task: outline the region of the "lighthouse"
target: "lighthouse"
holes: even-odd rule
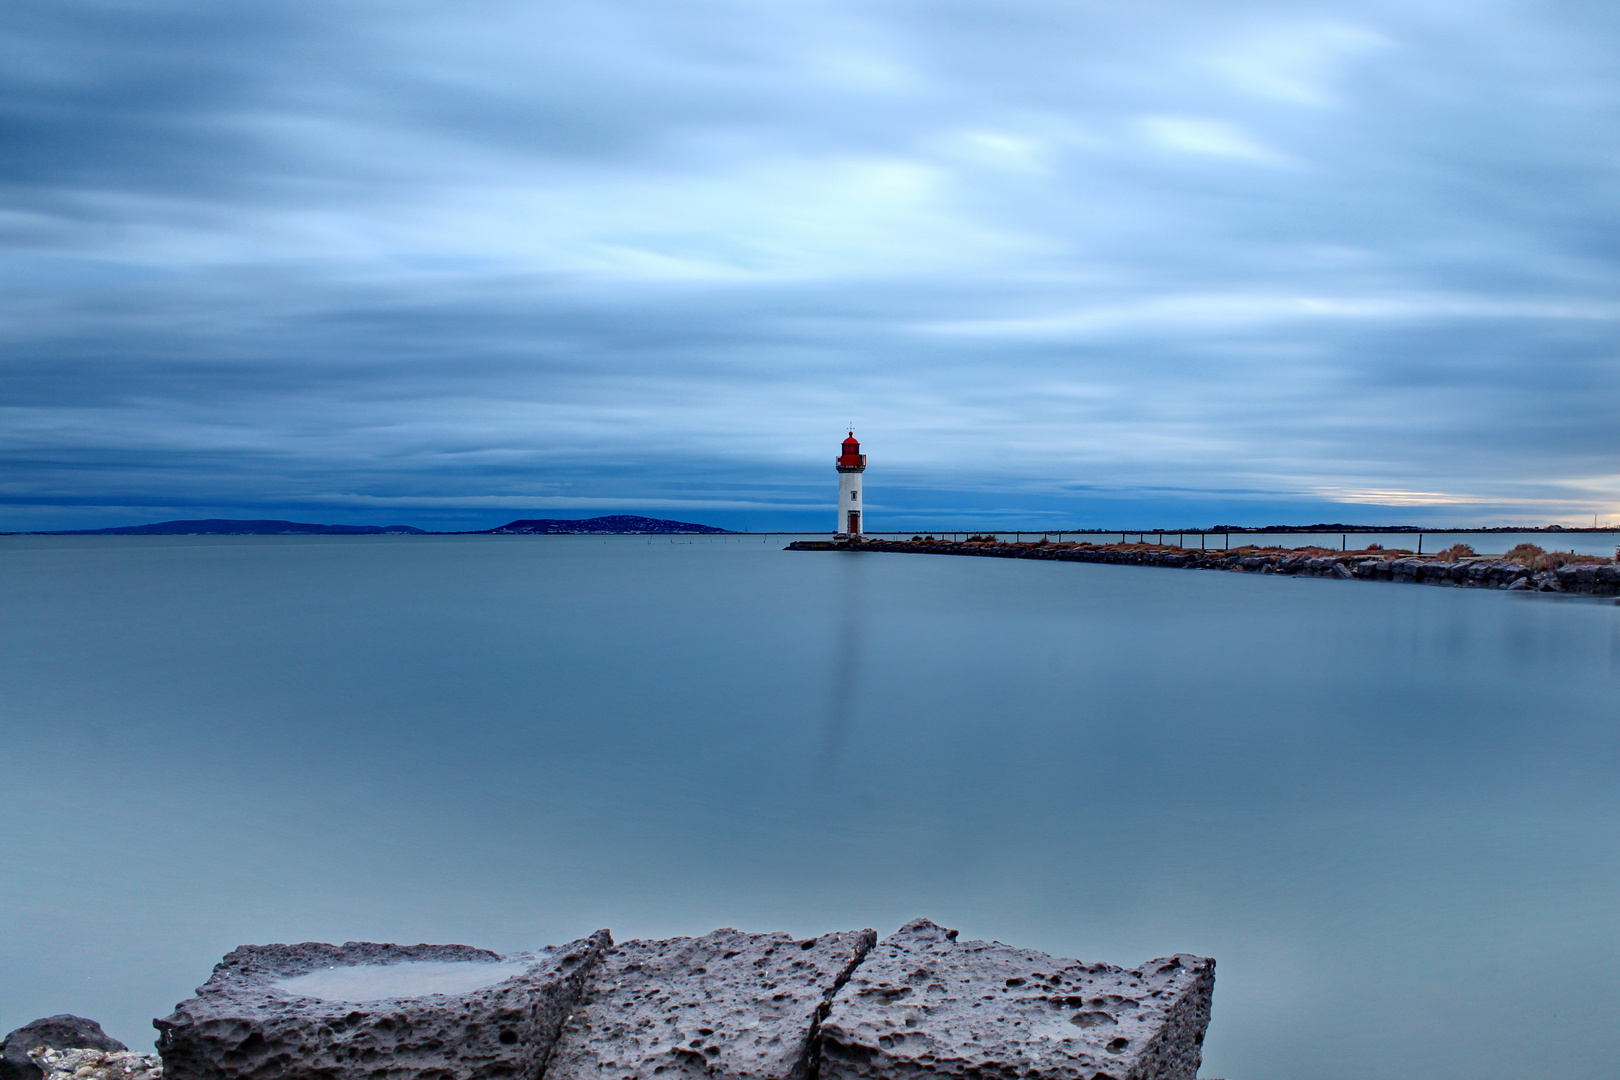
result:
[[[851,431],[842,444],[842,452],[835,463],[839,478],[838,510],[836,536],[858,541],[862,532],[862,482],[861,477],[866,465],[866,457],[860,453],[860,444]]]

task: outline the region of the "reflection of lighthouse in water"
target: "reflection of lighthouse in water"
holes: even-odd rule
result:
[[[839,476],[837,534],[838,538],[859,539],[863,530],[862,499],[862,474],[866,465],[866,457],[860,453],[860,445],[851,431],[842,445],[842,453],[835,463]]]

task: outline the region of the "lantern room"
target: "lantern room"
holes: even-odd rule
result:
[[[836,461],[837,468],[841,471],[848,469],[864,469],[866,462],[865,456],[860,453],[860,444],[851,431],[842,444],[842,454]]]

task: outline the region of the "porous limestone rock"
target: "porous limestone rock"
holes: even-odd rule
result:
[[[1214,960],[1187,955],[1155,960],[1133,970],[1061,959],[992,942],[956,941],[956,933],[919,918],[877,946],[836,995],[819,1032],[818,1080],[981,1080],[1038,1077],[1042,1080],[1195,1080],[1214,982]]]
[[[41,1047],[29,1052],[29,1059],[40,1069],[44,1080],[160,1080],[162,1073],[161,1059],[156,1055],[123,1050],[113,1051],[86,1048],[74,1049],[57,1049]]]
[[[397,945],[368,943],[244,946],[227,955],[195,997],[180,1004],[171,1016],[155,1021],[167,1080],[281,1080],[292,1077],[332,1080],[477,1080],[509,1077],[530,1080],[541,1073],[564,1018],[578,1001],[589,972],[612,941],[605,930],[554,949],[508,957],[462,945]],[[278,987],[286,979],[319,971],[425,962],[482,964],[521,961],[520,972],[495,984],[465,992],[357,1001],[310,996]]]
[[[876,942],[873,930],[831,933],[800,940],[784,933],[750,934],[723,928],[701,937],[627,942],[612,947],[593,974],[584,1005],[568,1019],[544,1080],[649,1080],[653,1077],[721,1077],[725,1080],[803,1080],[817,1023],[834,993]]]
[[[60,1050],[83,1048],[106,1051],[124,1051],[128,1048],[121,1042],[106,1035],[98,1022],[69,1014],[59,1014],[34,1021],[9,1033],[0,1045],[0,1080],[38,1080],[43,1075],[37,1063],[29,1056],[31,1051],[41,1048]]]

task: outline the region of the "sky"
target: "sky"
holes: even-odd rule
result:
[[[1620,520],[1620,6],[1591,2],[1102,2],[1098,0],[527,0],[241,0],[7,0],[0,21],[0,530],[83,528],[212,515],[478,529],[516,518],[635,513],[749,529],[832,528],[837,445],[852,423],[871,461],[864,480],[869,528],[1171,527],[1328,521],[1464,525]]]

